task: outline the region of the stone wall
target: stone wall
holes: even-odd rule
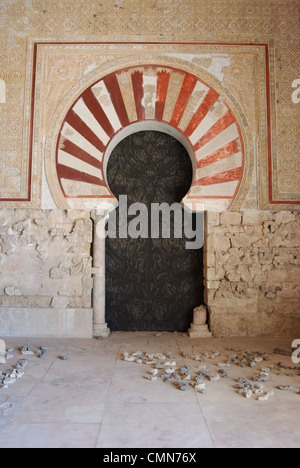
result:
[[[38,334],[37,330],[33,332],[39,318],[33,319],[41,310],[43,315],[45,328],[43,334],[50,334],[51,325],[55,316],[54,335],[65,335],[69,325],[64,323],[67,311],[71,322],[70,311],[78,311],[91,308],[91,293],[92,285],[91,268],[92,260],[90,255],[92,238],[92,223],[89,212],[79,211],[59,211],[1,210],[0,219],[0,289],[1,333],[8,334],[22,333],[21,324],[31,334]],[[23,318],[16,329],[14,322],[17,313],[19,322],[21,310]]]
[[[248,335],[252,336],[267,335],[294,335],[300,332],[300,214],[289,212],[228,212],[220,214],[212,213],[207,214],[207,239],[205,248],[206,300],[210,314],[210,326],[214,336]]]

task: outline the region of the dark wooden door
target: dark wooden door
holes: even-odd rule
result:
[[[186,250],[186,238],[174,239],[173,220],[171,224],[171,237],[167,239],[160,238],[134,239],[106,238],[106,313],[108,325],[112,331],[186,331],[192,321],[194,307],[203,303],[203,250]],[[180,202],[189,189],[192,181],[192,165],[188,154],[183,146],[171,136],[158,132],[148,131],[134,134],[122,141],[113,152],[108,163],[107,176],[110,188],[118,199],[121,195],[128,195],[128,205],[138,202],[146,204],[149,211],[149,223],[150,224],[151,203],[169,203]],[[119,223],[119,209],[117,209],[116,224],[118,229]],[[128,218],[129,223],[133,218]]]

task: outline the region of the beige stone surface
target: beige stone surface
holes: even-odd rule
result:
[[[5,353],[6,355],[6,345],[4,341],[5,340],[0,339],[0,364],[5,364],[6,362]]]
[[[279,212],[245,212],[241,213],[225,213],[220,216],[220,226],[207,225],[208,238],[205,248],[209,264],[205,265],[206,275],[206,303],[210,312],[210,327],[214,335],[221,336],[247,335],[251,336],[266,335],[289,335],[292,331],[300,334],[300,238],[298,229],[299,223],[299,213]],[[242,222],[238,230],[233,223]]]
[[[34,350],[41,345],[49,348],[43,360],[29,355],[24,377],[0,392],[0,424],[0,448],[131,448],[168,449],[181,448],[190,453],[193,448],[293,448],[299,448],[299,395],[295,392],[281,392],[277,387],[281,384],[287,384],[299,389],[300,381],[296,371],[284,371],[282,375],[278,375],[278,361],[282,361],[287,366],[293,366],[290,356],[272,355],[275,348],[290,349],[293,338],[267,338],[201,339],[191,340],[185,335],[164,334],[158,337],[151,333],[113,333],[109,340],[47,339],[35,338],[25,340]],[[229,348],[240,348],[251,352],[272,353],[271,361],[264,364],[276,366],[272,378],[265,386],[266,390],[274,390],[275,395],[265,402],[245,398],[234,389],[239,378],[243,376],[250,381],[262,366],[258,364],[255,369],[232,366],[226,370],[230,377],[216,382],[207,382],[206,394],[201,394],[191,387],[185,392],[179,391],[175,385],[164,383],[162,379],[152,382],[145,379],[145,366],[125,361],[121,357],[124,352],[132,353],[141,349],[151,353],[172,353],[176,358],[177,365],[198,369],[200,363],[192,359],[182,357],[182,350],[188,355],[210,353],[218,350],[220,354],[216,360],[208,359],[205,364],[212,373],[216,372],[218,362],[226,362],[231,352]],[[15,365],[22,357],[16,349],[24,344],[24,338],[7,338],[7,346],[16,350],[11,365]],[[69,356],[66,362],[57,358],[60,354]]]
[[[17,307],[13,308],[9,307],[0,307],[0,325],[1,335],[7,337],[11,336],[26,337],[55,337],[84,338],[93,338],[93,330],[92,326],[93,320],[93,312],[91,308],[80,309],[80,308],[75,309],[65,308],[60,309],[30,307],[31,308]]]
[[[74,212],[58,211],[50,211],[2,210],[0,224],[0,263],[1,267],[0,284],[0,307],[40,307],[44,308],[57,303],[60,309],[62,301],[71,308],[89,308],[91,304],[91,259],[90,252],[92,237],[92,223],[89,212],[79,211]]]

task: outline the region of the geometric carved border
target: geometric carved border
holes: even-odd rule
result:
[[[276,137],[274,65],[274,53],[270,44],[240,43],[142,43],[50,43],[29,41],[29,51],[33,59],[32,78],[32,101],[31,106],[27,104],[27,111],[31,109],[31,119],[29,125],[32,129],[30,142],[33,174],[32,179],[28,179],[28,187],[32,186],[31,201],[27,206],[33,205],[39,208],[41,201],[42,162],[45,156],[52,158],[55,153],[53,143],[59,132],[53,123],[56,117],[61,125],[68,110],[82,92],[102,77],[118,69],[128,66],[155,63],[177,67],[197,76],[217,91],[228,104],[239,122],[245,145],[245,165],[243,179],[237,196],[230,209],[241,209],[249,191],[250,186],[259,193],[259,206],[263,209],[291,209],[297,207],[299,200],[278,200],[273,200],[272,168],[276,150]],[[56,75],[57,83],[52,83],[49,71],[50,62],[56,56],[57,63],[61,63],[61,68],[76,65],[71,63],[75,50],[78,55],[78,63],[83,64],[83,56],[91,58],[91,64],[87,64],[81,75]],[[225,57],[231,63],[215,73],[214,66]],[[59,103],[51,98],[55,85],[60,96]],[[248,98],[243,90],[241,84],[244,79],[249,90]],[[47,92],[50,99],[46,100]],[[237,63],[241,64],[239,71]]]

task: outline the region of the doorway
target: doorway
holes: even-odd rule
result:
[[[150,234],[147,238],[119,238],[118,233],[120,215],[118,207],[116,213],[117,237],[106,239],[106,315],[109,328],[113,331],[187,331],[193,319],[193,309],[203,303],[203,249],[187,250],[185,237],[174,238],[174,216],[171,220],[171,237],[152,239]],[[137,202],[146,205],[150,214],[152,203],[179,203],[189,190],[193,176],[192,164],[188,153],[182,144],[170,135],[155,131],[144,131],[133,134],[121,141],[111,154],[107,167],[107,179],[111,190],[118,200],[122,194],[127,196],[128,206]],[[151,221],[149,216],[149,231],[151,232]],[[128,224],[132,220],[128,216]]]

